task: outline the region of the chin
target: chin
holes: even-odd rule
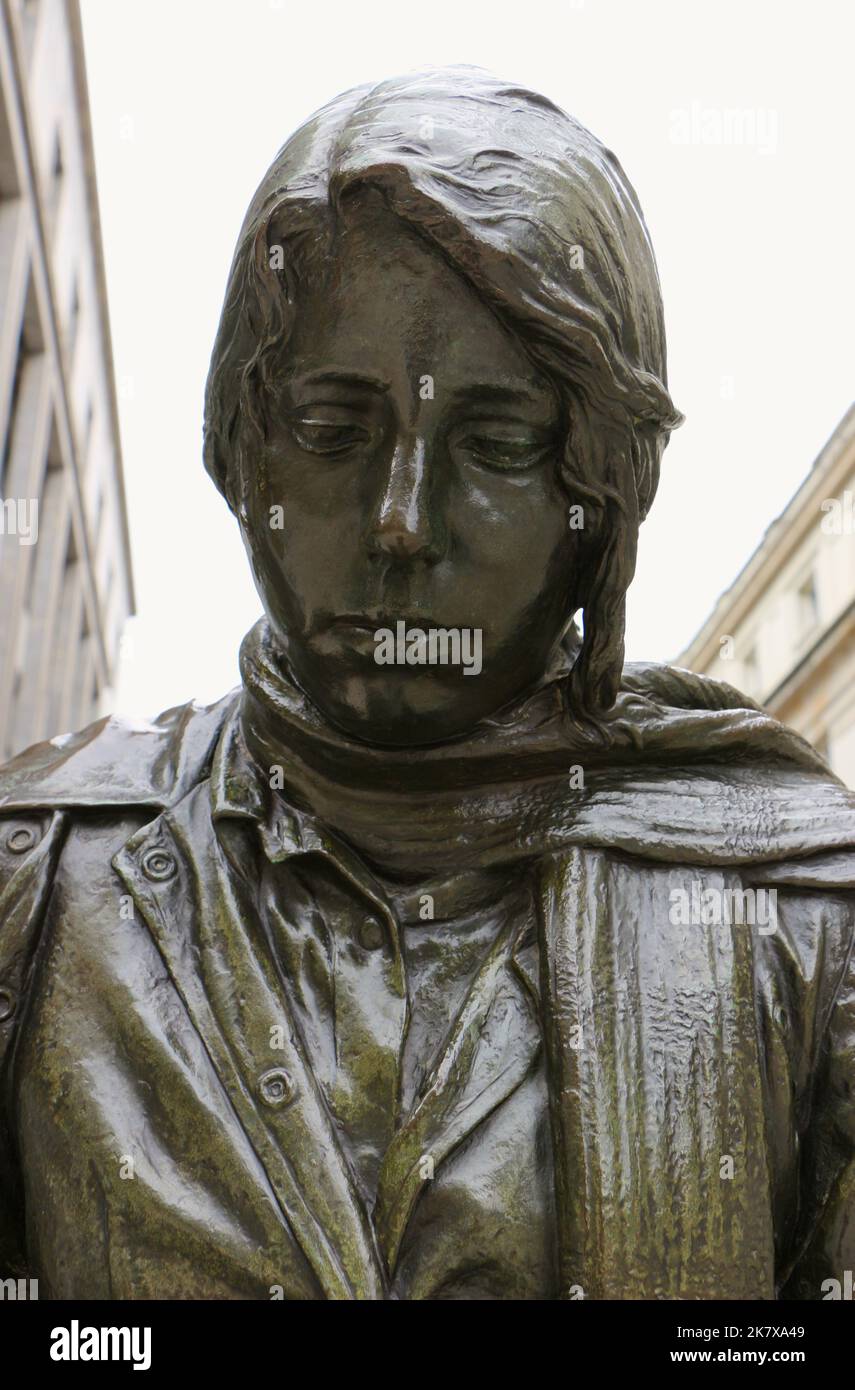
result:
[[[470,732],[489,711],[469,700],[461,699],[461,692],[450,689],[438,681],[417,680],[390,682],[388,676],[384,676],[369,680],[355,679],[348,683],[345,699],[325,709],[328,718],[349,737],[365,742],[393,748],[419,747],[459,738]]]

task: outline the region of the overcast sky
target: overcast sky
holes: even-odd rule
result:
[[[237,644],[260,612],[236,526],[201,466],[202,391],[233,248],[247,202],[280,144],[308,114],[345,88],[433,63],[472,62],[541,91],[581,120],[618,155],[640,197],[656,250],[664,294],[672,396],[688,418],[666,451],[659,496],[641,534],[639,567],[629,603],[628,657],[669,660],[688,642],[798,485],[855,395],[853,234],[853,10],[832,0],[801,4],[770,0],[576,0],[507,4],[496,0],[392,0],[81,0],[138,603],[114,704],[127,715],[148,715],[192,697],[209,702],[237,683]]]

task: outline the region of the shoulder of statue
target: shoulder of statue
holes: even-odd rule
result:
[[[169,709],[152,721],[131,721],[109,716],[80,731],[31,746],[0,769],[0,1059],[20,1009],[51,891],[62,862],[74,876],[86,875],[93,860],[80,852],[76,837],[81,834],[91,854],[93,844],[101,847],[103,859],[109,847],[117,848],[139,823],[139,812],[152,816],[177,804],[209,775],[212,759],[225,725],[237,714],[240,688],[208,707],[191,702]]]
[[[0,819],[49,811],[102,810],[141,807],[163,810],[173,805],[208,775],[214,753],[225,723],[236,711],[240,696],[239,687],[215,703],[204,707],[192,701],[166,710],[152,721],[137,721],[108,716],[75,733],[63,734],[31,747],[0,768]]]
[[[730,710],[743,709],[755,711],[760,708],[751,698],[726,682],[683,668],[663,663],[645,662],[629,662],[624,665],[621,687],[622,691],[675,709],[698,710]]]
[[[716,769],[705,796],[715,800],[717,786],[726,801],[736,792],[750,790],[763,797],[764,822],[773,827],[800,813],[792,805],[785,809],[783,798],[797,796],[815,830],[820,827],[816,809],[821,806],[828,831],[833,829],[835,816],[845,820],[845,833],[832,834],[825,845],[817,834],[806,837],[801,854],[843,843],[855,847],[855,793],[842,783],[808,740],[742,693],[724,682],[680,668],[650,663],[629,663],[624,668],[622,682],[611,723],[613,734],[633,745],[639,760],[674,767],[678,774],[708,775],[704,769]]]

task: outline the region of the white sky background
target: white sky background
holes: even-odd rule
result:
[[[392,0],[81,0],[85,38],[138,607],[114,702],[119,713],[142,717],[193,697],[208,703],[238,682],[237,647],[260,610],[236,526],[203,469],[200,450],[203,388],[233,248],[248,200],[281,143],[311,112],[345,88],[433,63],[473,62],[542,92],[588,125],[618,156],[639,194],[657,254],[664,295],[672,396],[688,418],[665,452],[660,492],[641,534],[638,573],[630,593],[627,656],[671,660],[690,639],[798,485],[854,395],[855,284],[853,10],[834,0],[797,4],[779,0],[516,0]],[[694,111],[752,110],[760,137],[754,144],[675,143],[676,110],[689,114]]]

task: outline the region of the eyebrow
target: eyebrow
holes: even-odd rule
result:
[[[452,400],[465,404],[473,403],[539,406],[544,403],[543,395],[535,392],[523,380],[509,384],[478,383],[458,388],[453,394]],[[291,387],[299,389],[313,385],[336,384],[368,390],[377,396],[387,394],[391,389],[390,383],[380,378],[352,369],[342,369],[331,367],[308,372],[292,378]]]
[[[348,386],[354,386],[369,390],[377,394],[384,394],[391,388],[388,382],[357,371],[327,368],[310,372],[292,379],[292,385],[297,388],[319,384],[342,384]]]
[[[512,385],[503,385],[488,383],[478,383],[467,387],[460,388],[453,393],[456,400],[524,405],[540,405],[544,399],[541,395],[534,392],[523,383]]]

